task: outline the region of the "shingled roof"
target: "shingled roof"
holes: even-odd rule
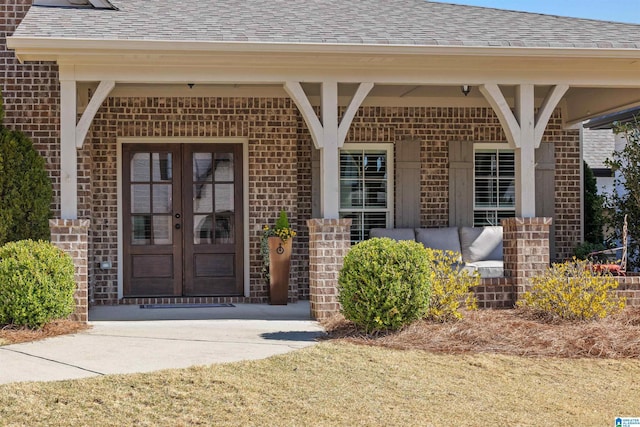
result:
[[[595,130],[585,129],[583,132],[583,158],[592,169],[598,169],[609,168],[604,164],[605,159],[612,157],[612,154],[615,149],[615,139],[613,131],[609,129],[599,130]]]
[[[561,48],[640,49],[640,25],[617,23],[431,2],[423,0],[250,0],[110,0],[117,10],[53,8],[33,6],[14,34],[18,38],[90,39],[105,40],[153,40],[303,44],[438,46]]]

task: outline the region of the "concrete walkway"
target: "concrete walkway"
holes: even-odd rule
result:
[[[77,334],[50,338],[46,340],[0,347],[0,384],[27,381],[49,381],[80,378],[101,375],[146,372],[158,370],[264,358],[313,345],[324,332],[317,322],[310,320],[308,301],[284,306],[274,306],[254,304],[238,304],[234,307],[142,309],[138,306],[93,307],[90,313],[90,329]]]

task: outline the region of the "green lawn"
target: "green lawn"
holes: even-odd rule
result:
[[[440,355],[419,351],[405,351],[341,343],[322,343],[314,347],[265,360],[134,375],[123,375],[53,383],[15,384],[0,386],[0,425],[138,425],[208,425],[271,426],[280,425],[467,426],[547,426],[558,425],[611,426],[615,416],[640,416],[640,361],[531,358],[488,354],[468,355]]]

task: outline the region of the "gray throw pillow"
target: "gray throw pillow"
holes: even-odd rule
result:
[[[373,238],[377,237],[380,238],[386,237],[397,241],[406,240],[415,240],[415,233],[413,229],[409,228],[372,228],[370,231],[370,237]]]
[[[461,227],[459,231],[460,237],[460,243],[462,251],[462,257],[465,263],[472,263],[478,261],[492,260],[503,261],[503,230],[501,226],[488,226],[486,227]]]
[[[457,227],[449,227],[447,228],[420,228],[416,229],[416,241],[423,244],[427,248],[445,251],[452,251],[460,253],[461,249]]]

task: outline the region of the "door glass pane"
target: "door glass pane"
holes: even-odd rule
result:
[[[230,244],[234,243],[234,235],[235,231],[234,222],[234,215],[216,215],[215,222],[215,244]]]
[[[154,184],[153,187],[153,213],[172,213],[172,184],[163,185],[165,184]]]
[[[215,167],[214,180],[219,182],[220,181],[234,181],[234,164],[233,153],[215,153]]]
[[[215,213],[226,212],[234,212],[234,184],[215,184]]]
[[[194,193],[193,200],[193,207],[194,213],[208,213],[213,212],[213,184],[195,184],[193,189]]]
[[[213,243],[214,238],[213,227],[213,215],[194,215],[193,219],[194,221],[194,244],[209,244]]]
[[[166,245],[172,243],[172,216],[153,216],[153,240],[155,245]]]
[[[152,173],[154,182],[171,181],[172,179],[172,153],[152,153]]]
[[[132,230],[131,243],[134,245],[147,245],[151,244],[151,215],[135,215],[131,217],[132,223]]]
[[[193,153],[193,182],[212,181],[212,153]]]
[[[131,163],[130,167],[131,171],[131,182],[146,182],[150,181],[150,153],[135,153],[131,159]]]
[[[147,213],[151,212],[151,200],[150,185],[146,184],[135,184],[131,186],[131,213]]]

